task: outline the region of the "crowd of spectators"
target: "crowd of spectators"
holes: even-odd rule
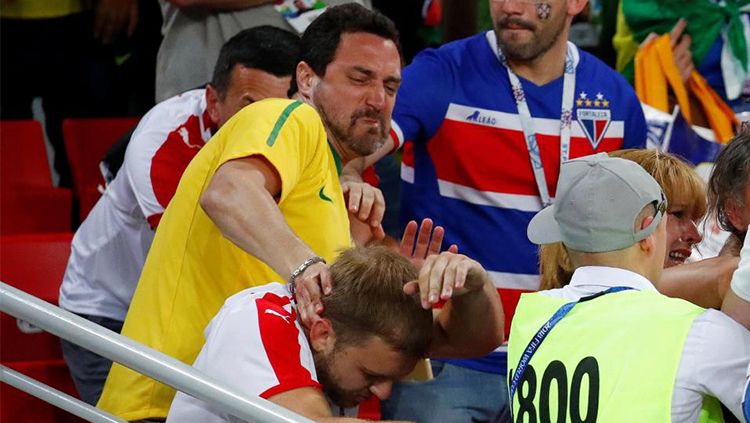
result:
[[[600,421],[746,422],[750,417],[750,245],[745,237],[750,220],[750,131],[740,125],[750,107],[750,1],[619,0],[616,8],[591,0],[481,0],[464,6],[453,0],[386,2],[363,0],[161,0],[161,37],[154,34],[155,2],[127,0],[72,1],[65,8],[39,1],[7,0],[2,7],[2,119],[31,118],[31,99],[39,96],[60,185],[70,184],[60,127],[64,117],[131,114],[143,117],[123,143],[123,163],[73,238],[70,257],[60,291],[60,307],[202,370],[251,396],[263,398],[317,421],[361,421],[360,404],[377,399],[382,420],[423,422]],[[238,420],[222,410],[63,340],[63,354],[82,400],[129,421],[226,422]],[[658,127],[643,111],[652,105],[671,115],[667,135],[682,116],[690,129],[720,147],[707,182],[665,141],[658,150],[645,148]],[[715,258],[697,247],[705,236],[700,223],[715,221],[730,235]],[[433,34],[436,16],[442,19],[446,44],[435,45]],[[665,89],[658,106],[642,93],[645,87]],[[614,35],[614,52],[590,42]],[[491,27],[475,32],[484,17]]]

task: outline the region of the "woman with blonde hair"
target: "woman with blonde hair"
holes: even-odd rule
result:
[[[690,166],[674,155],[651,149],[627,149],[611,152],[610,156],[631,160],[642,166],[659,183],[668,201],[667,236],[667,251],[664,266],[666,268],[683,264],[691,254],[693,245],[701,241],[702,237],[697,229],[697,224],[706,212],[707,204],[705,184]],[[540,271],[542,280],[540,290],[558,288],[567,285],[574,271],[562,243],[543,245],[540,249]]]

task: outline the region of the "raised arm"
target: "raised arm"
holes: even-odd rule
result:
[[[424,308],[432,308],[441,300],[446,300],[445,305],[440,310],[435,310],[434,337],[429,353],[431,357],[476,357],[486,355],[500,345],[503,340],[504,316],[499,297],[486,272],[479,263],[463,255],[447,252],[427,257],[419,273],[419,280],[408,283],[403,290],[408,294],[418,291]]]
[[[275,168],[261,156],[251,156],[229,161],[219,167],[200,199],[201,207],[226,237],[243,250],[263,261],[282,277],[290,275],[297,267],[315,254],[302,240],[298,238],[287,224],[275,200],[281,194],[281,179]],[[326,266],[322,263],[317,263],[308,267],[303,276],[322,272]]]
[[[689,263],[664,269],[662,276],[656,286],[661,293],[670,297],[683,299],[705,308],[720,308],[724,297],[728,289],[730,281],[739,261],[738,257],[728,256],[718,256],[693,263]]]

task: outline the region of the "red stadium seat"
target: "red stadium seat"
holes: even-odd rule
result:
[[[38,121],[31,120],[20,121],[0,121],[0,234],[4,235],[24,233],[69,231],[71,222],[72,194],[70,190],[53,186],[41,127]]]
[[[52,187],[51,174],[44,142],[44,137],[40,123],[35,120],[2,120],[0,124],[0,185],[4,190],[12,188],[33,186],[38,187]]]
[[[58,233],[56,234],[35,234],[0,237],[0,280],[52,304],[57,304],[59,290],[70,252],[72,233]],[[2,342],[0,342],[0,362],[62,359],[58,338],[46,333],[24,333],[17,325],[15,318],[3,313],[0,317],[0,330],[2,334]]]
[[[70,246],[73,234],[68,232],[64,233],[15,235],[0,237],[0,280],[44,300],[56,303],[60,286],[70,252]]]
[[[127,118],[70,119],[63,120],[63,135],[66,151],[70,162],[74,193],[79,205],[79,219],[83,221],[100,196],[97,188],[105,184],[98,165],[107,151],[121,136],[137,125],[139,118]]]
[[[36,234],[0,237],[0,280],[52,304],[57,304],[60,286],[70,252],[72,233],[59,233],[57,234]],[[59,341],[56,337],[44,332],[38,333],[24,333],[17,325],[15,318],[3,313],[0,317],[0,330],[2,334],[2,342],[0,342],[0,362],[62,359]]]
[[[84,420],[6,384],[2,383],[0,387],[0,396],[2,404],[0,408],[0,422],[66,423],[82,423]],[[75,387],[63,360],[59,360],[2,363],[6,366],[23,374],[46,384],[75,397],[78,397]]]
[[[57,304],[59,289],[70,252],[70,246],[73,234],[66,233],[13,235],[0,237],[0,280],[50,303]],[[63,359],[59,339],[52,335],[34,328],[27,324],[19,323],[15,317],[2,313],[0,317],[0,331],[2,338],[0,345],[0,363],[73,396],[78,396]],[[3,383],[0,390],[3,405],[0,409],[0,421],[14,422],[18,421],[79,423],[83,421],[70,414]]]
[[[49,186],[50,187],[21,187],[13,189],[1,189],[0,194],[0,235],[8,235],[38,233],[49,233],[70,231],[71,225],[72,203],[72,195],[71,190]]]

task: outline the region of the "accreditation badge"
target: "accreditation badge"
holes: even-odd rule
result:
[[[274,7],[295,30],[301,35],[312,21],[325,11],[326,5],[323,0],[275,0]]]

